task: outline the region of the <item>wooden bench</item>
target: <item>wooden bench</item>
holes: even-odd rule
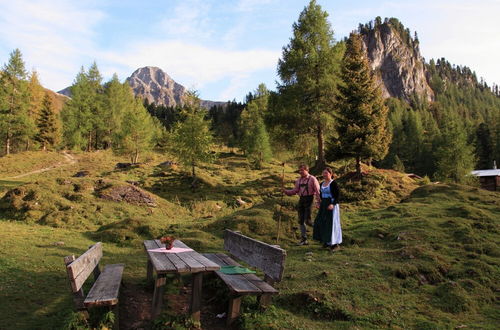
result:
[[[270,245],[243,235],[240,233],[226,229],[224,232],[224,249],[236,258],[243,261],[252,267],[256,267],[264,272],[264,280],[253,274],[239,274],[231,275],[225,274],[220,271],[215,272],[220,279],[227,285],[230,291],[230,298],[227,316],[227,324],[230,325],[239,315],[242,295],[259,295],[260,305],[265,308],[270,304],[272,295],[279,292],[271,285],[282,280],[286,251],[276,246]],[[228,255],[221,253],[215,254],[204,254],[204,256],[221,266],[241,266]]]
[[[115,325],[118,329],[118,298],[124,266],[124,264],[116,264],[106,265],[101,273],[99,266],[99,262],[103,255],[102,243],[98,242],[89,248],[86,252],[76,259],[74,255],[65,257],[64,261],[66,268],[76,309],[83,312],[88,316],[87,308],[98,306],[109,306],[115,314]],[[87,295],[85,295],[82,287],[85,282],[92,272],[95,282]]]

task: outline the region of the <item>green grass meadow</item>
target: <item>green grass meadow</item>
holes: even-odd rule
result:
[[[420,185],[397,171],[373,170],[358,183],[338,178],[341,191],[348,202],[341,204],[341,218],[344,240],[341,250],[332,253],[315,242],[308,246],[296,246],[298,235],[294,206],[297,197],[280,197],[282,162],[275,161],[260,170],[253,170],[244,157],[230,152],[222,153],[214,164],[205,164],[198,169],[200,187],[194,192],[190,187],[191,179],[182,167],[162,167],[158,165],[173,157],[152,153],[144,156],[141,165],[125,170],[115,170],[115,163],[128,161],[107,152],[73,154],[78,162],[64,165],[50,171],[16,179],[10,177],[42,168],[42,164],[65,162],[60,154],[30,153],[13,155],[0,161],[0,329],[63,329],[68,323],[73,307],[63,262],[63,256],[81,254],[96,241],[104,242],[104,263],[126,263],[123,281],[145,286],[146,258],[141,242],[169,232],[200,252],[223,252],[222,232],[226,227],[275,245],[277,236],[277,221],[281,221],[280,244],[287,252],[285,275],[271,308],[264,312],[257,310],[253,297],[244,299],[239,327],[245,329],[366,329],[383,328],[406,329],[496,329],[500,323],[499,288],[500,278],[500,194],[468,186],[437,184]],[[156,206],[106,200],[102,196],[131,183],[153,196]],[[290,188],[297,175],[293,164],[285,167],[285,181]],[[79,171],[88,171],[86,177],[73,177]],[[222,301],[220,313],[226,310]],[[245,201],[244,205],[238,204],[237,199]]]

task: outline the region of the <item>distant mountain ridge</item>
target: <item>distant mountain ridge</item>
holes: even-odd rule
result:
[[[170,107],[182,106],[184,96],[187,92],[186,88],[172,79],[169,75],[158,67],[147,66],[138,69],[133,72],[131,76],[126,79],[136,96],[140,97],[152,104]],[[221,102],[206,100],[201,100],[201,106],[208,109],[214,106],[223,106],[228,102]],[[68,87],[58,92],[58,93],[66,96],[71,97],[71,87]]]

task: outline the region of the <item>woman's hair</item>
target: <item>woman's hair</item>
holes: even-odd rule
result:
[[[326,167],[325,169],[324,167],[324,171],[330,172],[329,173],[333,176],[334,175],[333,171],[330,167]]]

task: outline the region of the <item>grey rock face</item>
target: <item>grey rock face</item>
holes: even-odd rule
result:
[[[370,64],[381,84],[384,98],[391,97],[402,98],[410,102],[411,95],[415,94],[428,101],[434,101],[434,93],[429,85],[427,81],[424,60],[420,54],[418,46],[412,47],[408,46],[402,39],[399,33],[394,30],[389,24],[383,24],[367,32],[363,33],[363,40]]]
[[[182,99],[187,90],[185,87],[177,83],[167,74],[157,67],[144,67],[136,70],[127,80],[133,90],[135,95],[147,99],[149,103],[154,103],[157,105],[171,106],[182,105]]]

